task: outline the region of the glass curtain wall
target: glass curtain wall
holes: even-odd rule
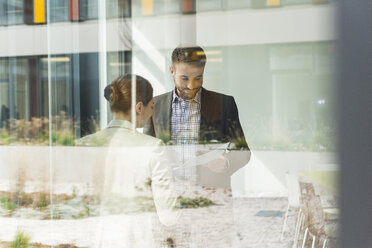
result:
[[[64,1],[53,0],[49,1],[50,6],[49,7],[49,15],[50,21],[51,23],[56,22],[65,22],[69,21],[69,1]]]
[[[6,1],[3,1],[3,5],[5,9],[4,17],[7,18],[6,24],[8,25],[23,24],[24,22],[23,14],[24,12],[24,2],[21,0],[10,0]]]
[[[69,1],[35,0],[29,6],[39,10],[37,22],[24,8],[24,1],[9,0],[0,5],[0,32],[8,42],[0,53],[0,215],[0,243],[10,246],[20,239],[29,245],[87,247],[337,247],[338,209],[338,162],[336,158],[335,73],[334,68],[336,36],[333,21],[335,7],[332,1],[293,0],[241,1],[211,0],[73,0]]]
[[[239,161],[244,161],[244,151],[231,149],[230,166],[237,168],[231,176],[233,207],[225,201],[225,218],[219,218],[217,214],[205,213],[210,221],[201,221],[196,217],[204,211],[200,209],[187,215],[188,221],[192,220],[192,226],[186,229],[178,228],[186,233],[191,233],[188,239],[179,238],[174,234],[174,242],[179,244],[184,242],[201,247],[205,244],[213,244],[211,230],[221,235],[219,241],[228,247],[235,243],[236,238],[243,247],[265,246],[278,247],[318,246],[337,247],[338,199],[337,183],[338,173],[338,162],[336,158],[335,143],[337,136],[335,109],[335,94],[336,84],[334,79],[335,37],[318,36],[314,32],[311,38],[302,32],[311,27],[319,31],[325,27],[316,23],[315,12],[319,11],[322,21],[333,31],[332,18],[324,16],[320,12],[331,10],[333,5],[316,5],[321,2],[309,1],[200,1],[191,1],[196,14],[186,14],[174,15],[170,13],[158,17],[156,7],[161,1],[136,1],[133,5],[133,49],[132,53],[133,71],[150,79],[154,86],[155,96],[175,90],[175,80],[168,69],[172,64],[171,55],[175,47],[181,44],[188,46],[197,44],[203,47],[207,58],[203,76],[203,85],[205,89],[233,96],[239,112],[239,118],[247,143],[251,150],[250,159],[247,165],[239,167]],[[193,199],[202,196],[218,203],[206,187],[229,190],[219,183],[227,178],[217,173],[212,175],[198,166],[198,182],[193,192],[184,191],[183,196]],[[222,226],[235,226],[229,237],[222,237],[223,230],[213,228],[218,222]],[[290,20],[296,20],[297,14],[306,16],[298,27],[293,29]],[[201,97],[201,108],[205,107],[210,99]],[[209,146],[191,148],[200,154]],[[271,231],[272,237],[264,235],[268,227]],[[224,104],[214,104],[215,108],[226,108]],[[176,149],[175,156],[180,156],[182,151]],[[178,221],[187,226],[187,219]],[[181,6],[186,6],[185,1],[180,1]],[[169,103],[172,112],[174,106]]]

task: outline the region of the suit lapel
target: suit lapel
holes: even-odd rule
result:
[[[199,139],[202,141],[207,141],[215,139],[218,140],[218,134],[221,126],[220,124],[221,120],[222,104],[221,97],[213,92],[211,92],[203,88],[201,98],[201,115],[200,124]]]
[[[221,120],[221,107],[222,101],[221,103],[221,98],[219,97],[214,93],[202,88],[201,97],[201,126],[207,127],[211,124]]]
[[[200,123],[200,133],[202,132],[204,127],[206,126],[207,122],[207,117],[209,110],[210,107],[207,98],[208,100],[208,91],[203,88],[202,87],[201,98],[201,105],[200,116],[201,114]]]
[[[153,113],[157,113],[156,117],[155,115],[152,121],[156,122],[154,126],[156,135],[159,138],[165,139],[169,138],[170,140],[170,127],[171,117],[172,95],[172,91],[171,91],[159,97],[154,105],[154,109]]]

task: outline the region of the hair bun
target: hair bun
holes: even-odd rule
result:
[[[112,85],[110,84],[106,86],[104,90],[104,97],[105,97],[107,101],[111,102],[112,91],[112,87],[111,89]]]

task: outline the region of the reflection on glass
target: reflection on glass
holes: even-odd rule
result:
[[[5,3],[6,9],[5,15],[7,18],[7,23],[8,25],[21,24],[23,23],[23,11],[24,5],[23,0],[9,0]]]
[[[131,70],[131,52],[129,51],[121,51],[119,52],[111,52],[107,54],[107,68],[108,74],[107,72],[108,77],[107,79],[109,83],[110,82],[121,75],[123,75],[130,72]]]
[[[237,0],[235,1],[226,1],[227,9],[235,9],[246,8],[250,8],[252,6],[251,1],[241,0]]]
[[[88,1],[81,1],[80,4],[81,8],[84,8],[87,12],[86,20],[98,19],[98,0],[90,0]]]
[[[16,236],[45,245],[87,247],[99,246],[100,233],[104,237],[105,247],[121,247],[110,240],[124,240],[152,216],[157,220],[146,227],[156,227],[140,234],[151,234],[151,239],[166,247],[297,247],[335,247],[337,242],[338,210],[338,162],[336,158],[335,140],[337,136],[335,109],[336,103],[334,67],[335,43],[329,33],[334,5],[316,5],[331,1],[301,0],[237,0],[233,1],[221,0],[107,0],[102,2],[107,18],[98,18],[98,0],[60,1],[36,1],[50,4],[44,18],[56,22],[67,22],[63,25],[45,23],[35,27],[34,1],[8,0],[0,4],[0,20],[2,27],[1,32],[10,49],[4,48],[0,60],[0,226],[9,226],[6,231],[0,231],[0,245],[10,246]],[[225,94],[223,103],[211,97],[201,98],[202,135],[208,138],[201,140],[196,135],[188,137],[177,131],[190,121],[190,113],[197,113],[195,106],[179,99],[181,108],[173,111],[170,97],[160,109],[159,103],[176,88],[174,74],[182,72],[186,82],[189,68],[185,71],[172,64],[171,54],[176,45],[201,43],[208,61],[202,72],[202,90]],[[165,131],[161,137],[168,145],[160,146],[159,140],[131,130],[133,126],[111,113],[111,107],[101,112],[108,102],[104,98],[104,88],[114,80],[127,73],[134,73],[150,80],[156,99],[152,109],[146,104],[146,115],[153,111],[154,131]],[[154,198],[169,199],[167,190],[154,197],[155,182],[163,183],[173,181],[177,197],[173,209],[179,216],[174,226],[160,225]],[[219,135],[219,124],[236,133],[238,129],[222,117],[230,114],[238,117],[247,142],[252,150],[251,159],[247,167],[247,151],[241,139],[234,147],[226,143],[231,139]],[[171,167],[169,171],[158,164],[151,169],[148,165],[154,151],[141,142],[142,137],[145,142],[155,142],[158,158]],[[40,36],[40,30],[48,35],[63,27],[66,35],[57,40],[52,37]],[[96,140],[127,146],[109,149]],[[172,114],[179,113],[178,126],[169,124]],[[153,177],[159,170],[166,174],[172,172],[173,178]],[[75,4],[81,12],[70,12],[71,3]],[[109,138],[100,140],[102,133],[113,134]],[[236,108],[229,108],[232,103],[230,96],[234,96]],[[193,82],[201,82],[199,77],[190,76]],[[85,139],[91,146],[79,146]],[[192,144],[183,147],[189,137]],[[107,229],[99,229],[100,220]],[[220,139],[227,142],[222,144],[215,143]],[[14,26],[25,21],[26,25]],[[123,111],[127,117],[133,114]]]
[[[29,74],[28,61],[25,59],[16,59],[15,64],[11,63],[14,68],[12,72],[14,74],[10,76],[13,77],[13,81],[15,85],[14,89],[15,99],[15,119],[29,120],[29,113],[28,82],[28,72]]]
[[[70,115],[72,106],[70,102],[71,96],[70,92],[71,88],[70,83],[70,57],[50,57],[48,58],[41,58],[41,76],[42,94],[43,116],[49,116],[49,107],[51,107],[51,113],[53,117],[58,114],[62,111]],[[50,84],[48,82],[48,62],[50,62],[51,69],[50,73],[52,74],[52,80]],[[52,95],[50,96],[51,100],[51,106],[49,103],[49,85],[52,87],[50,91]]]
[[[159,1],[155,1],[155,10],[154,12],[158,15],[172,14],[179,13],[181,8],[181,2],[178,0],[157,0]]]
[[[279,0],[251,0],[252,8],[264,8],[277,7],[281,6],[281,1]]]
[[[11,118],[15,119],[28,120],[29,118],[28,89],[28,67],[27,60],[21,59],[9,58],[11,59],[1,59],[1,91],[3,96],[1,103],[1,121],[3,125],[5,121],[6,123]]]
[[[7,20],[6,11],[7,13],[6,9],[7,5],[6,7],[6,1],[4,4],[4,2],[0,4],[0,26],[7,25]]]
[[[1,107],[0,112],[1,110],[0,117],[0,126],[2,127],[7,124],[6,123],[10,117],[9,102],[9,67],[8,60],[6,59],[0,59],[0,95],[1,93],[0,101]]]
[[[314,1],[312,0],[283,0],[283,4],[286,5],[293,5],[306,4],[310,4]]]
[[[120,52],[111,52],[107,54],[107,82],[110,82],[121,75],[123,75],[131,72],[131,52],[129,51],[125,51]],[[108,111],[108,115],[107,119],[111,121],[113,117],[111,111]]]
[[[204,11],[219,10],[223,10],[224,5],[224,1],[222,0],[199,0],[201,1],[196,1],[197,9],[197,11]],[[246,2],[250,2],[248,1],[243,1]],[[235,2],[237,1],[232,1]]]
[[[65,22],[69,20],[69,1],[51,0],[49,2],[49,9],[50,13],[49,14],[50,22]]]
[[[131,1],[127,0],[107,0],[106,3],[106,9],[107,13],[106,14],[108,19],[117,18],[131,17]]]

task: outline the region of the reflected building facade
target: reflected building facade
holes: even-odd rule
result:
[[[2,51],[0,55],[1,71],[1,126],[8,118],[30,120],[34,117],[53,116],[62,111],[79,123],[77,135],[83,136],[94,131],[87,123],[93,118],[97,123],[110,117],[100,115],[100,74],[105,74],[106,83],[121,74],[144,69],[157,84],[154,94],[160,94],[171,88],[172,82],[167,74],[170,52],[173,46],[183,42],[199,43],[205,47],[211,65],[206,68],[206,83],[209,88],[234,94],[243,107],[241,118],[253,142],[262,147],[266,140],[260,135],[269,129],[272,134],[268,139],[280,138],[281,133],[289,133],[292,138],[289,142],[296,143],[309,128],[322,131],[332,126],[333,116],[329,116],[334,106],[332,93],[333,75],[334,36],[332,28],[332,4],[328,1],[305,0],[267,1],[228,1],[224,0],[174,1],[149,0],[145,1],[110,0],[100,7],[98,1],[44,1],[24,1],[8,0],[0,6],[1,17]],[[99,69],[104,51],[106,68]],[[99,39],[102,32],[102,22],[104,26],[105,41]],[[99,7],[105,8],[105,13],[99,12]],[[176,27],[179,32],[172,32]],[[293,20],[299,21],[295,26]],[[209,23],[217,24],[209,27]]]

